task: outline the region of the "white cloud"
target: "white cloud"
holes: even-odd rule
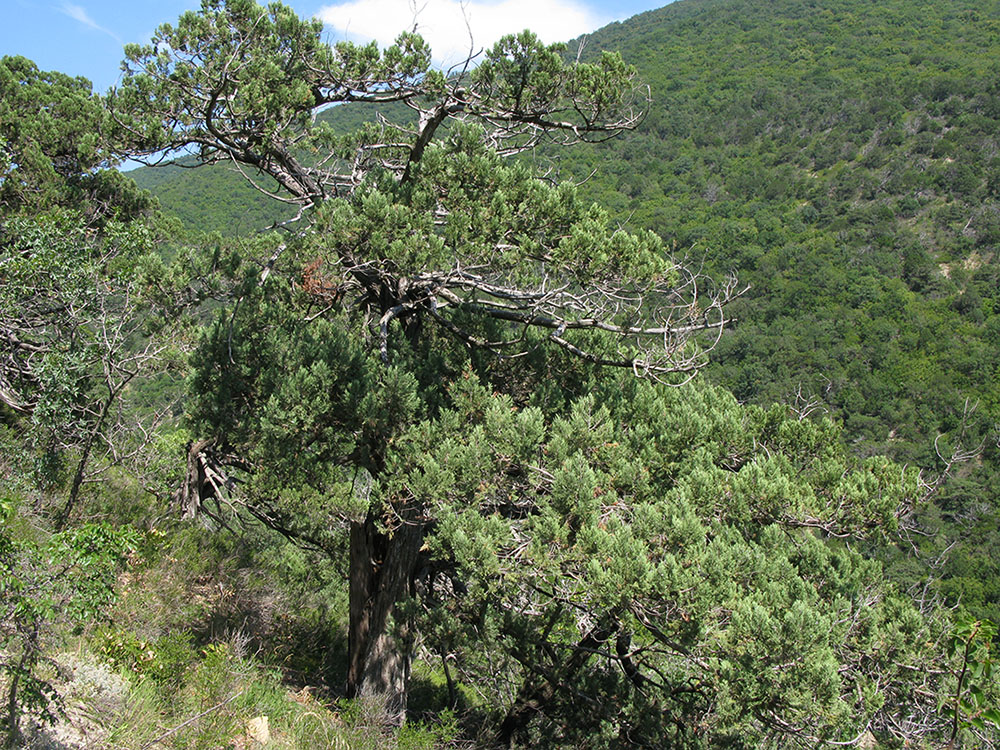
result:
[[[337,37],[366,42],[374,39],[382,48],[391,45],[399,32],[416,29],[430,44],[435,64],[445,67],[465,59],[472,47],[474,52],[489,47],[502,36],[529,28],[547,43],[566,41],[598,28],[610,20],[594,12],[578,0],[350,0],[322,7],[317,15]]]
[[[84,7],[74,4],[64,2],[60,9],[62,13],[90,28],[106,34],[110,36],[120,43],[122,40],[113,32],[107,28],[100,25],[91,18]]]

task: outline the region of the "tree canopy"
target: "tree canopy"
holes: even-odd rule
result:
[[[633,70],[610,52],[594,64],[566,64],[558,46],[544,47],[530,32],[501,41],[474,70],[449,78],[429,68],[429,54],[421,38],[406,33],[387,51],[345,43],[329,47],[320,41],[320,25],[300,21],[279,3],[264,9],[252,3],[205,3],[202,12],[183,15],[176,28],[164,25],[148,48],[130,47],[126,74],[112,101],[139,148],[154,153],[195,144],[204,163],[228,160],[276,180],[287,200],[316,212],[312,220],[322,236],[337,238],[317,258],[338,296],[355,292],[381,342],[385,360],[389,323],[425,319],[477,347],[517,353],[524,339],[517,329],[546,328],[552,341],[580,357],[658,374],[693,371],[702,360],[686,343],[695,330],[723,327],[722,304],[735,292],[730,283],[714,290],[665,259],[653,234],[631,235],[613,229],[603,213],[582,203],[568,184],[556,188],[528,179],[523,166],[501,164],[500,158],[554,137],[563,142],[605,138],[637,124],[643,109]],[[358,102],[404,102],[419,114],[414,127],[382,123],[339,137],[313,118],[324,105]],[[574,337],[577,330],[604,330],[625,339],[617,351],[593,352]],[[462,319],[505,321],[514,332],[494,339]],[[349,201],[326,205],[322,201],[340,195]]]
[[[0,61],[0,204],[6,212],[31,211],[50,211],[57,207],[72,208],[95,220],[108,215],[133,216],[148,208],[148,202],[129,180],[116,171],[106,168],[117,162],[110,149],[113,138],[107,111],[99,97],[92,94],[89,81],[55,72],[42,72],[26,58],[4,56]]]

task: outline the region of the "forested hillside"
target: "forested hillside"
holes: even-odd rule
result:
[[[647,227],[718,268],[733,268],[755,289],[738,311],[739,325],[721,350],[715,376],[743,399],[790,400],[800,391],[823,400],[845,419],[849,432],[873,449],[924,463],[937,430],[951,429],[964,392],[996,418],[997,322],[994,311],[1000,214],[996,188],[998,99],[996,58],[1000,5],[974,2],[870,3],[845,1],[822,3],[682,2],[597,32],[588,44],[630,52],[654,92],[654,104],[641,130],[565,166],[577,179],[597,170],[585,190],[637,226]]]
[[[753,289],[732,308],[737,324],[719,346],[708,375],[744,400],[821,410],[841,420],[856,452],[889,454],[935,472],[954,454],[959,433],[966,451],[982,445],[981,456],[958,469],[926,519],[930,533],[939,532],[937,512],[944,514],[947,543],[963,537],[944,565],[948,595],[996,613],[1000,580],[996,566],[997,424],[1000,413],[1000,307],[997,302],[1000,211],[997,187],[1000,92],[997,87],[999,4],[971,2],[869,3],[848,1],[825,3],[692,2],[672,5],[595,33],[589,46],[628,49],[656,94],[651,112],[640,130],[577,162],[560,162],[578,180],[597,170],[584,189],[634,226],[651,227],[675,247],[717,269],[734,269]]]
[[[751,290],[729,308],[735,321],[716,350],[706,375],[746,402],[766,404],[778,401],[800,410],[841,420],[854,451],[862,455],[887,454],[937,474],[955,453],[983,448],[978,457],[957,467],[925,521],[932,534],[947,526],[940,552],[959,536],[966,539],[945,564],[949,595],[999,615],[1000,587],[993,501],[1000,491],[996,426],[1000,416],[1000,264],[995,254],[1000,237],[1000,62],[1000,4],[960,0],[872,3],[850,0],[822,3],[689,0],[612,25],[570,45],[583,44],[584,60],[604,49],[619,51],[635,65],[652,92],[652,106],[638,130],[599,146],[537,153],[531,158],[582,184],[582,191],[632,228],[654,230],[679,254],[719,274],[733,270]],[[219,164],[211,173],[188,172],[156,182],[155,169],[132,174],[192,227],[235,231],[264,227],[284,214],[258,209],[260,196],[232,169]],[[348,115],[349,106],[326,114],[336,128],[349,129],[363,114]]]
[[[390,49],[326,41],[322,26],[275,2],[208,0],[142,45],[127,44],[120,87],[106,94],[20,58],[0,58],[0,713],[6,747],[213,748],[593,748],[990,747],[1000,739],[997,525],[1000,320],[995,281],[1000,224],[996,70],[1000,8],[963,2],[904,3],[684,0],[565,45],[546,46],[529,32],[503,39],[462,79],[435,71],[424,39],[405,32]],[[167,155],[179,163],[132,173],[161,205],[112,168],[122,160]]]

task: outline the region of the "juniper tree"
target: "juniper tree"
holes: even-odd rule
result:
[[[502,40],[479,60],[447,75],[431,69],[424,40],[404,33],[390,49],[322,41],[322,27],[279,4],[206,0],[201,8],[158,30],[149,46],[127,46],[122,86],[109,97],[119,126],[129,133],[131,153],[156,160],[185,148],[201,163],[227,163],[299,210],[296,221],[255,241],[239,261],[232,298],[205,332],[194,363],[189,419],[197,434],[180,499],[191,512],[237,509],[298,540],[349,558],[348,693],[380,697],[392,722],[405,716],[408,672],[414,651],[438,656],[454,699],[465,685],[496,705],[497,737],[506,744],[541,738],[598,745],[727,742],[757,747],[787,735],[813,742],[921,735],[941,729],[932,704],[945,670],[923,672],[940,628],[883,580],[878,565],[855,552],[853,541],[883,544],[921,493],[915,475],[879,460],[853,466],[840,450],[834,426],[795,421],[774,410],[743,409],[724,393],[679,385],[696,372],[725,325],[724,305],[737,291],[732,280],[716,286],[674,261],[653,234],[624,232],[568,185],[538,178],[526,160],[510,159],[543,143],[600,140],[636,126],[647,98],[632,69],[611,53],[592,63],[568,62],[563,46],[545,46],[528,32]],[[359,103],[408,108],[411,118],[387,110],[358,132],[338,133],[324,122],[324,107]]]

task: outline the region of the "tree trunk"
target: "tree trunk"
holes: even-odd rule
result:
[[[18,693],[21,679],[23,675],[29,674],[37,658],[39,625],[37,621],[32,625],[30,635],[24,641],[23,650],[17,668],[13,670],[7,696],[7,734],[4,747],[12,750],[20,746],[20,710]]]
[[[384,718],[386,725],[399,726],[405,721],[407,689],[410,667],[410,636],[408,624],[396,617],[396,605],[409,593],[423,537],[423,526],[416,520],[416,509],[405,509],[399,514],[403,522],[389,533],[378,531],[376,519],[370,514],[363,523],[353,523],[350,531],[349,656],[347,688],[349,697],[373,697],[383,703]]]
[[[56,519],[55,530],[62,531],[65,527],[78,497],[84,478],[85,472],[92,448],[112,406],[125,386],[133,378],[130,374],[116,389],[108,386],[109,394],[103,404],[97,421],[93,426],[87,438],[75,472],[70,492],[66,502],[60,514]]]

